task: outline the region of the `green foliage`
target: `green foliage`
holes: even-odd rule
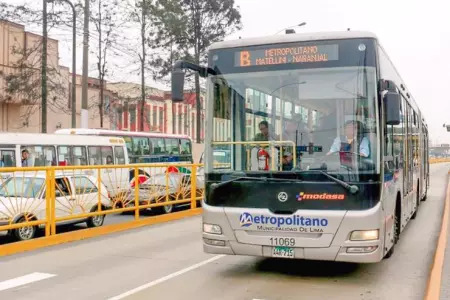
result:
[[[226,36],[242,28],[241,19],[239,8],[235,6],[234,0],[161,0],[151,4],[149,11],[149,16],[155,29],[149,39],[149,46],[154,49],[153,58],[150,63],[154,70],[154,79],[164,79],[170,74],[173,64],[176,60],[181,59],[198,64],[203,64],[207,62],[207,49],[212,43],[223,40]]]

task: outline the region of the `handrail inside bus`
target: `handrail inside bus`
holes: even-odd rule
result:
[[[264,146],[268,146],[273,147],[277,145],[292,145],[292,146],[294,150],[292,154],[293,156],[293,165],[296,166],[297,164],[297,160],[296,156],[297,154],[295,148],[296,150],[296,144],[292,141],[252,141],[230,142],[216,142],[214,141],[210,144],[215,145],[233,145]],[[280,152],[280,158],[282,158],[282,154],[283,150],[281,147]],[[274,168],[275,160],[272,160],[272,168]],[[272,157],[274,157],[274,150],[272,147]]]

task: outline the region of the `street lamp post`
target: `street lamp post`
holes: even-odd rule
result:
[[[71,111],[71,127],[74,128],[76,127],[76,12],[75,7],[71,1],[67,0],[47,0],[47,2],[52,3],[56,1],[64,2],[70,5],[72,9],[73,15],[73,24],[72,22],[73,29],[73,33],[72,54],[72,88]]]
[[[450,132],[450,124],[444,124],[443,127],[446,128],[447,131]]]
[[[281,32],[295,27],[299,27],[303,26],[307,24],[306,22],[302,22],[298,24],[293,26],[287,27],[281,30],[276,33],[277,34]]]

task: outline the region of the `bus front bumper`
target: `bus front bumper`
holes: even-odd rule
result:
[[[289,258],[295,259],[316,260],[347,262],[360,263],[375,263],[381,261],[383,257],[383,251],[379,241],[374,241],[361,247],[356,245],[351,247],[333,246],[325,248],[305,248],[297,247],[293,248],[293,256]],[[254,256],[274,258],[273,251],[274,247],[272,246],[246,244],[228,240],[219,236],[206,234],[204,232],[203,237],[203,249],[205,253],[233,255]],[[357,252],[349,253],[348,250],[353,251],[372,251],[367,253],[359,253]]]

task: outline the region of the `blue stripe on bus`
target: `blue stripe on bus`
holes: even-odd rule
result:
[[[384,181],[389,181],[393,180],[393,175],[392,173],[388,174],[390,173],[384,175]]]
[[[173,162],[179,162],[183,160],[180,160],[180,157],[141,157],[140,159],[139,157],[139,162],[134,162],[137,163],[156,163]]]

